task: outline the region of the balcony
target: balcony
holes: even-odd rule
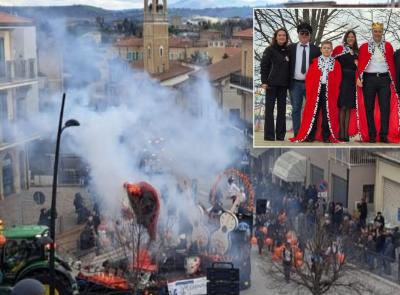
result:
[[[376,159],[374,155],[369,151],[365,150],[351,149],[335,149],[330,151],[330,158],[331,158],[344,164],[351,166],[362,166],[374,164]]]
[[[253,79],[254,78],[245,76],[238,74],[231,74],[230,77],[230,82],[232,87],[244,90],[248,92],[253,92]]]
[[[16,129],[14,125],[7,121],[3,122],[2,123],[2,127],[0,130],[1,133],[0,138],[0,146],[2,146],[14,143],[16,140]]]
[[[36,63],[36,59],[26,59],[10,60],[0,61],[0,83],[5,83],[16,82],[24,80],[36,79],[37,77]]]

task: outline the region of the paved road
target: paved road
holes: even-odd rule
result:
[[[252,271],[251,275],[252,279],[252,287],[240,293],[242,295],[263,295],[286,294],[293,294],[302,295],[311,294],[306,290],[298,286],[296,283],[292,282],[288,284],[284,281],[283,276],[277,275],[272,276],[269,272],[272,266],[271,260],[267,257],[263,257],[259,256],[255,247],[253,247],[251,256],[252,266]],[[366,290],[360,293],[362,294],[387,295],[396,294],[400,294],[400,285],[391,282],[368,272],[355,270],[345,274],[344,280],[350,280],[353,282],[359,281]],[[346,294],[351,295],[356,294],[361,294],[352,290],[344,289],[346,290],[340,290],[342,294]],[[327,295],[333,295],[338,294],[338,290],[332,290],[327,293]]]

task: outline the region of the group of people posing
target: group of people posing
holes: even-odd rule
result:
[[[292,108],[292,120],[294,136],[288,140],[295,142],[312,142],[316,140],[328,143],[348,142],[349,138],[358,134],[362,142],[400,143],[399,103],[397,93],[400,89],[396,85],[396,69],[400,67],[400,49],[394,53],[392,45],[383,39],[384,29],[383,23],[372,23],[372,39],[358,47],[356,32],[351,29],[344,34],[342,44],[333,48],[332,41],[322,41],[319,48],[311,43],[312,26],[303,22],[297,26],[298,42],[289,44],[288,30],[281,28],[275,31],[270,46],[265,49],[261,62],[261,87],[266,90],[264,140],[268,141],[285,140],[286,130],[286,97],[289,89]],[[274,118],[275,102],[277,106],[276,125]],[[305,96],[305,103],[303,111],[303,100]]]

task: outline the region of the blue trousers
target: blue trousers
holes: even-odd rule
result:
[[[290,99],[292,107],[292,122],[293,126],[294,136],[296,136],[298,132],[300,127],[301,117],[301,113],[303,102],[305,95],[305,83],[294,80],[293,83],[292,87],[290,90]]]

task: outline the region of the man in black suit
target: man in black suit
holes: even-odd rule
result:
[[[400,93],[400,49],[397,49],[394,53],[394,58],[396,74],[396,82],[395,80],[396,92],[399,93]]]
[[[318,57],[321,53],[319,48],[310,43],[312,28],[308,23],[303,22],[297,26],[298,38],[299,42],[295,43],[289,45],[290,57],[290,96],[292,107],[292,116],[294,136],[296,136],[300,127],[302,106],[305,95],[305,77],[308,69],[313,59]]]

